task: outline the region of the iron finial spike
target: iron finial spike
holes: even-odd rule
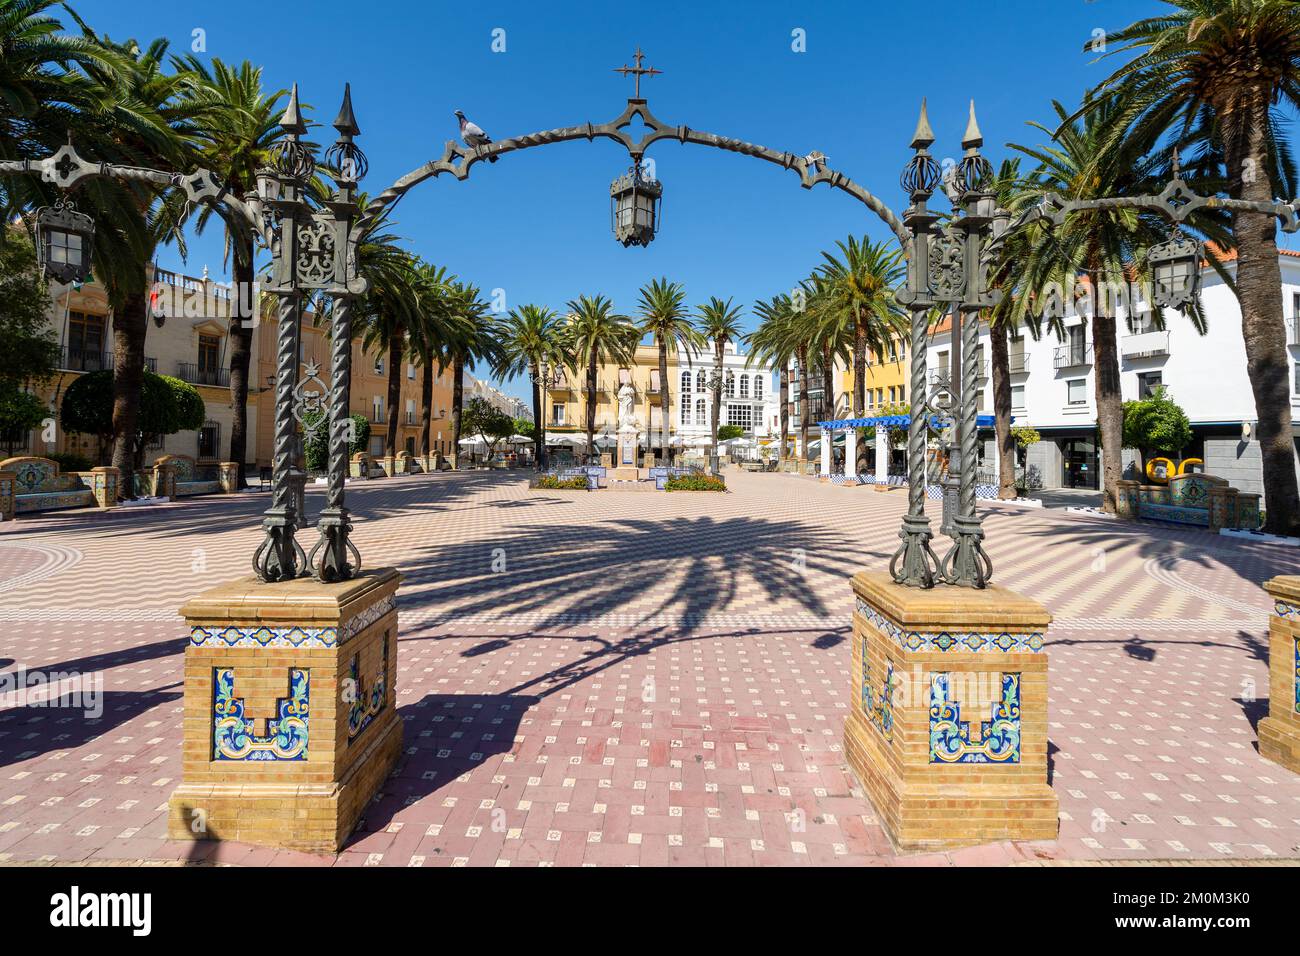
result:
[[[345,83],[345,89],[342,104],[338,114],[332,125],[341,135],[351,137],[357,135],[361,132],[354,115],[350,93],[350,83]]]
[[[1180,152],[1176,145],[1172,152],[1172,178],[1176,180],[1181,178]]]
[[[298,96],[298,86],[296,82],[292,85],[289,102],[278,124],[287,132],[301,134],[306,133],[306,127],[301,117]]]
[[[983,138],[976,119],[975,106],[973,98],[970,102],[970,108],[968,124],[963,138],[962,145],[964,149],[974,149],[983,145]]]
[[[913,150],[927,148],[936,140],[928,118],[927,102],[923,96],[917,125],[910,145]]]

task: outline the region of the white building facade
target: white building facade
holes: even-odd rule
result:
[[[1260,448],[1253,434],[1257,414],[1247,372],[1240,308],[1234,293],[1214,270],[1206,266],[1202,274],[1201,299],[1208,329],[1201,336],[1188,318],[1173,310],[1164,310],[1164,329],[1156,328],[1146,303],[1138,301],[1131,317],[1119,310],[1118,331],[1122,398],[1127,401],[1144,397],[1161,385],[1190,418],[1194,439],[1182,456],[1203,458],[1205,472],[1224,478],[1243,492],[1262,492]],[[1043,439],[1027,450],[1026,467],[1043,489],[1099,487],[1102,466],[1096,423],[1094,346],[1089,319],[1072,311],[1065,317],[1065,339],[1046,332],[1037,342],[1023,329],[1009,342],[1013,424],[1033,426]],[[1293,413],[1300,428],[1300,252],[1283,250],[1280,255]],[[948,373],[950,353],[949,333],[936,333],[926,350],[931,394],[941,393]],[[993,409],[988,328],[981,328],[979,360],[981,371],[978,410],[988,415]],[[982,445],[985,471],[993,468],[991,441]],[[1235,260],[1228,262],[1229,272],[1235,272]],[[1126,450],[1126,468],[1134,455]]]
[[[719,425],[737,425],[743,429],[745,437],[760,439],[779,434],[779,396],[775,388],[772,367],[739,352],[734,342],[724,344],[721,410]],[[679,355],[676,409],[678,433],[686,445],[692,440],[711,437],[713,424],[712,391],[716,360],[712,345],[705,350],[684,352]]]

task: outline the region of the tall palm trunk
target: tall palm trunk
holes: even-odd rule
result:
[[[1102,510],[1107,513],[1116,513],[1117,483],[1122,475],[1122,433],[1123,413],[1115,316],[1108,314],[1098,301],[1091,324],[1094,348],[1095,394],[1102,460]]]
[[[588,366],[586,371],[587,379],[586,414],[587,450],[589,461],[594,459],[595,454],[594,437],[597,399],[597,349],[593,346],[589,352]]]
[[[543,413],[542,390],[535,367],[532,371],[532,385],[535,428],[536,446],[536,460],[538,469],[543,471],[546,467],[546,451],[545,422]]]
[[[720,455],[718,436],[721,408],[725,341],[715,341],[714,383],[716,387],[712,390],[711,411],[711,436],[714,456]]]
[[[139,404],[143,386],[144,350],[148,319],[146,294],[142,291],[128,293],[121,308],[114,311],[113,321],[114,343],[114,393],[112,419],[113,436],[112,465],[119,470],[119,498],[130,499],[136,498],[134,478],[137,465],[137,435],[139,420]]]
[[[387,394],[388,408],[387,434],[385,444],[387,457],[393,457],[398,453],[396,448],[399,422],[399,411],[401,387],[401,368],[405,342],[405,332],[399,329],[389,342],[389,353],[388,360],[389,368]]]
[[[822,413],[826,420],[834,419],[836,415],[836,403],[834,391],[834,359],[830,342],[824,342],[821,347],[822,380],[823,396],[823,408]]]
[[[1000,323],[993,323],[990,330],[991,369],[995,426],[995,443],[997,447],[999,479],[998,498],[1011,499],[1016,497],[1015,472],[1015,441],[1011,431],[1011,389],[1008,345],[1006,328]]]
[[[800,461],[806,461],[807,457],[810,411],[808,361],[808,351],[806,346],[800,346],[798,350],[800,406],[800,423],[801,437],[798,457]]]
[[[464,357],[458,353],[453,360],[452,410],[451,428],[452,432],[452,447],[451,456],[453,469],[457,469],[459,465],[459,452],[460,446],[463,397]]]
[[[1295,445],[1292,430],[1289,371],[1274,217],[1269,214],[1236,212],[1232,231],[1237,244],[1236,292],[1240,305],[1248,374],[1256,407],[1257,435],[1260,445],[1267,532],[1286,535],[1295,535],[1300,518],[1300,491],[1297,486]],[[1260,89],[1251,104],[1234,110],[1233,105],[1215,103],[1215,109],[1230,128],[1224,138],[1226,165],[1234,182],[1233,194],[1244,200],[1265,202],[1273,200],[1274,187],[1268,174],[1266,131],[1269,127],[1269,93]],[[1261,172],[1248,178],[1237,174],[1249,167]]]
[[[853,366],[854,372],[853,415],[858,418],[864,414],[865,406],[867,335],[866,324],[859,318],[855,324]]]
[[[420,453],[422,461],[422,467],[427,467],[430,460],[431,450],[430,446],[432,413],[433,375],[432,360],[426,356],[422,369],[421,392],[421,412]]]
[[[244,472],[244,465],[247,460],[247,410],[253,331],[253,303],[252,288],[254,277],[252,240],[240,237],[234,239],[235,247],[232,263],[233,297],[229,329],[230,385],[232,417],[228,460],[237,464],[237,487],[242,490],[247,487]]]
[[[671,450],[668,445],[669,437],[669,419],[670,397],[668,382],[668,347],[666,338],[659,337],[659,361],[661,428],[661,450],[665,463],[671,464],[672,460]]]
[[[783,461],[788,458],[787,447],[787,439],[790,434],[789,411],[789,387],[790,381],[788,364],[782,366],[779,371],[780,431],[779,459]]]
[[[854,354],[854,386],[852,398],[852,417],[861,419],[865,414],[866,401],[867,335],[866,325],[859,314],[858,320],[855,325]],[[869,451],[867,441],[861,440],[856,443],[855,462],[855,472],[860,475],[869,471]]]

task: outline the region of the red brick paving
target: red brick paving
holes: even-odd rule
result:
[[[197,859],[246,864],[321,862],[341,865],[830,865],[1015,862],[1035,859],[1246,859],[1300,856],[1300,779],[1258,757],[1254,725],[1265,709],[1267,600],[1257,582],[1276,573],[1300,573],[1297,551],[1201,532],[995,507],[985,523],[999,581],[1045,601],[1056,617],[1050,639],[1052,778],[1063,808],[1060,840],[896,857],[840,758],[842,721],[849,702],[847,573],[885,562],[894,545],[903,496],[827,486],[793,476],[733,475],[728,496],[606,493],[567,497],[529,494],[520,476],[467,474],[411,477],[351,486],[363,556],[404,570],[398,699],[406,725],[404,758],[349,846],[336,860],[232,844],[177,844],[165,840],[165,802],[179,778],[180,662],[185,637],[175,610],[190,593],[245,572],[266,495],[194,500],[157,508],[30,517],[0,526],[0,668],[101,674],[103,716],[0,700],[0,860]]]

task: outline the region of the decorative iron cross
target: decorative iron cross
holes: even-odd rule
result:
[[[635,89],[634,98],[640,99],[639,84],[642,75],[651,76],[660,74],[664,72],[653,68],[642,68],[642,62],[644,55],[638,45],[634,57],[635,67],[629,67],[625,64],[619,68],[614,68],[612,72],[621,72],[624,76],[635,75]]]

